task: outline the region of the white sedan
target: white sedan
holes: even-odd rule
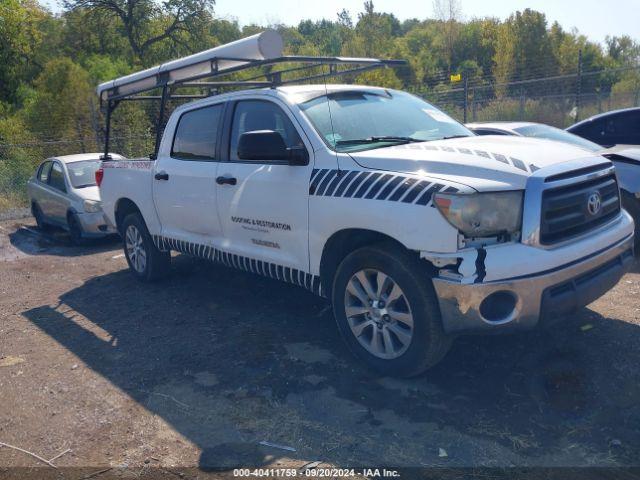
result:
[[[99,189],[96,183],[95,172],[101,166],[100,153],[88,153],[48,158],[41,163],[33,176],[28,180],[27,187],[32,213],[40,229],[45,229],[50,226],[57,226],[69,231],[72,243],[79,244],[86,238],[99,237],[115,233],[115,229],[106,221],[102,209]],[[124,159],[121,155],[112,154],[112,159]]]

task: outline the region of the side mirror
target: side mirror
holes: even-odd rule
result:
[[[308,151],[303,147],[299,147],[287,148],[281,135],[277,132],[270,130],[259,130],[242,133],[239,139],[238,146],[238,158],[242,160],[250,160],[254,161],[265,160],[277,160],[286,161],[291,165],[307,165],[309,160]]]
[[[288,151],[288,159],[289,165],[294,166],[305,166],[309,164],[309,154],[305,146],[296,146],[287,149]]]

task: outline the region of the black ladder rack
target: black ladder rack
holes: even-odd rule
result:
[[[220,88],[274,88],[285,85],[300,84],[308,81],[357,74],[380,68],[402,67],[408,63],[404,60],[393,59],[387,60],[367,58],[293,56],[281,56],[281,57],[259,60],[225,57],[211,59],[211,72],[192,76],[178,80],[171,80],[168,75],[162,73],[155,76],[155,84],[127,93],[120,93],[119,89],[127,84],[103,90],[100,95],[100,105],[105,114],[105,142],[103,160],[110,159],[109,152],[111,117],[114,110],[123,101],[160,101],[154,152],[149,158],[155,159],[158,153],[166,102],[170,100],[194,100],[217,95]],[[259,67],[265,67],[265,71],[246,80],[217,80],[227,75]],[[284,75],[313,69],[327,65],[330,70],[326,73],[316,73],[294,78],[283,78]],[[202,88],[206,93],[194,94],[183,94],[175,93],[181,88]],[[217,70],[218,62],[238,62],[240,65]],[[276,66],[296,63],[304,65],[274,70],[270,69]],[[148,92],[161,88],[161,95],[149,95]],[[345,69],[338,69],[344,65]]]

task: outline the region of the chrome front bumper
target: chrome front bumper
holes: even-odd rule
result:
[[[526,276],[480,283],[464,284],[448,279],[436,277],[433,281],[439,300],[444,330],[449,333],[460,332],[494,332],[533,328],[540,322],[546,322],[573,312],[597,299],[614,286],[633,263],[633,234],[598,252],[581,259],[548,271]],[[496,293],[492,298],[499,308],[487,308],[487,297]]]

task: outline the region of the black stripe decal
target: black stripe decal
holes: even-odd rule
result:
[[[369,174],[369,172],[360,172],[360,174],[356,177],[347,190],[344,195],[345,199],[351,197],[360,184]]]
[[[318,184],[320,181],[329,171],[328,169],[321,169],[314,177],[309,187],[309,194],[311,195],[315,194],[316,189]]]
[[[357,171],[350,171],[339,185],[335,192],[334,196],[339,197],[341,196],[349,184],[358,173]]]
[[[382,191],[376,198],[378,200],[385,200],[391,193],[395,188],[403,179],[403,177],[397,176],[395,178],[388,183]]]
[[[516,158],[511,157],[511,160],[516,168],[520,169],[524,171],[527,171],[527,169],[524,163],[520,160]]]
[[[435,183],[437,184],[434,184],[425,191],[418,199],[415,203],[419,205],[426,205],[431,201],[433,193],[437,191],[439,191],[439,189],[443,188],[444,185]]]
[[[397,189],[389,199],[391,201],[396,201],[400,199],[404,194],[407,190],[410,187],[416,182],[416,178],[407,178]]]
[[[339,184],[344,178],[347,173],[347,172],[339,170],[338,170],[333,180],[327,188],[323,193],[323,196],[332,196],[335,190]]]
[[[412,203],[415,199],[430,183],[426,181],[420,181],[412,188],[402,200],[403,203]]]
[[[218,249],[209,245],[199,244],[157,235],[152,235],[153,242],[165,247],[169,250],[173,250],[223,264],[229,267],[285,281],[308,289],[319,295],[322,295],[319,277],[295,268],[279,265],[248,257],[229,253]]]
[[[387,174],[383,174],[376,182],[371,188],[364,198],[369,199],[370,199],[374,197],[392,176],[393,175]]]
[[[312,174],[310,178],[309,183],[311,184],[318,173],[319,173],[320,169],[313,168],[315,169],[312,170]]]
[[[355,194],[353,198],[360,198],[366,193],[369,188],[381,175],[380,173],[373,173],[365,180]]]
[[[337,175],[337,170],[331,170],[324,178],[320,183],[317,189],[315,194],[319,196],[322,196],[327,187],[331,181],[335,179]]]

